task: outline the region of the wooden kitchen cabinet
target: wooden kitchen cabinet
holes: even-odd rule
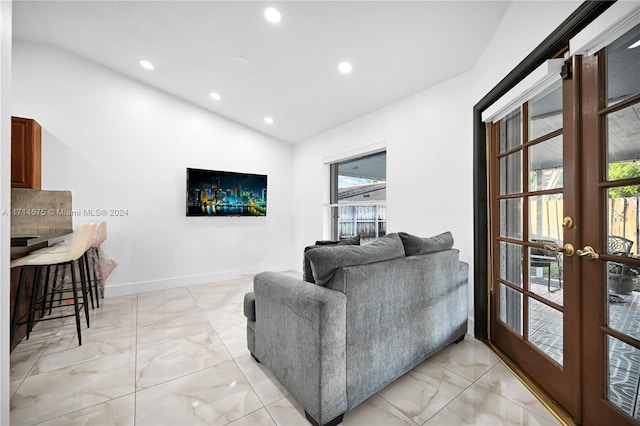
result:
[[[17,117],[12,117],[11,140],[11,187],[41,189],[41,161],[42,157],[41,138],[42,133],[40,125],[33,119]]]

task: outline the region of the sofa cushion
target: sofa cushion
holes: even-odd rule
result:
[[[316,284],[320,285],[324,285],[331,280],[336,270],[340,267],[373,263],[405,256],[404,248],[401,240],[397,233],[393,233],[377,239],[369,244],[359,246],[347,245],[325,246],[318,247],[308,251],[306,255],[310,262],[313,276]]]
[[[454,241],[451,232],[448,231],[435,236],[423,238],[403,232],[398,233],[402,241],[404,247],[405,255],[408,256],[431,253],[451,249],[453,246]]]
[[[360,245],[361,243],[361,237],[360,235],[356,235],[356,236],[346,239],[336,241],[332,240],[319,240],[315,242],[316,247],[317,246],[328,245]]]
[[[303,280],[311,283],[315,283],[312,272],[310,263],[306,255],[309,250],[314,249],[318,247],[331,245],[360,245],[361,240],[360,235],[350,238],[336,241],[330,240],[324,240],[316,241],[315,245],[305,247],[304,251],[303,268]]]

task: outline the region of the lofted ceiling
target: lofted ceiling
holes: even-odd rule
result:
[[[470,70],[493,35],[509,5],[508,1],[283,1],[276,2],[232,1],[34,1],[18,0],[13,3],[13,39],[48,44],[71,52],[275,138],[291,143],[300,142]],[[264,18],[264,9],[270,6],[277,8],[282,16],[281,22],[273,25]],[[337,65],[344,60],[352,63],[353,70],[348,76],[338,72]],[[156,67],[151,71],[141,68],[139,60],[147,60]],[[217,92],[222,99],[214,100],[208,95]],[[273,124],[264,123],[265,116],[273,117]]]

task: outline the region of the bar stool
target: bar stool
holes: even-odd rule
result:
[[[89,314],[87,300],[88,293],[85,273],[80,261],[93,242],[95,229],[95,223],[86,223],[79,226],[71,242],[67,244],[61,244],[35,251],[24,257],[16,259],[11,262],[11,267],[22,267],[19,277],[17,292],[11,324],[11,340],[12,342],[18,325],[27,324],[26,338],[28,339],[34,324],[39,321],[75,316],[79,345],[82,344],[81,335],[80,312],[84,307],[85,319],[89,328]],[[44,295],[39,295],[42,270],[46,269],[45,285],[48,284],[51,266],[70,266],[71,272],[71,290],[67,289],[55,282],[57,278],[57,270],[54,276],[52,295],[56,292],[61,293],[59,304],[53,306],[53,296],[50,302],[50,308],[61,308],[73,306],[74,313],[51,317],[41,317],[36,319],[35,315],[38,310],[44,311],[47,300],[48,289],[44,290]],[[30,267],[34,268],[34,274],[31,297],[28,312],[21,317],[19,313],[19,303],[26,284],[26,270]],[[76,273],[74,263],[78,263],[80,274],[81,295],[79,295]],[[72,292],[72,296],[62,298],[62,293]]]
[[[106,229],[98,231],[98,225],[102,228],[107,225],[100,225],[100,223],[105,221],[92,222],[84,223],[80,226],[90,228],[87,232],[93,236],[89,247],[83,254],[82,259],[78,259],[77,266],[80,274],[85,276],[87,288],[90,298],[91,304],[91,308],[99,307],[99,300],[98,279],[95,273],[95,265],[94,268],[94,278],[91,277],[89,261],[89,254],[94,246],[96,241],[97,235],[102,235],[102,233],[106,233]],[[40,251],[42,253],[61,253],[69,250],[70,242],[66,240],[49,247],[45,248]],[[48,278],[45,282],[45,295],[48,291]],[[56,265],[55,272],[57,277],[59,265]],[[63,280],[57,283],[64,286],[64,275]],[[54,286],[51,295],[51,297],[56,290]],[[95,293],[95,304],[94,301],[94,291]],[[54,283],[56,281],[54,275]],[[52,311],[49,308],[49,313]],[[56,291],[60,294],[59,290]],[[92,281],[94,285],[92,287]]]

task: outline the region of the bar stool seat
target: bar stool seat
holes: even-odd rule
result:
[[[89,316],[87,300],[88,291],[86,283],[85,269],[81,264],[81,260],[93,243],[95,230],[95,222],[80,224],[71,242],[37,250],[24,257],[16,259],[11,262],[11,267],[22,267],[20,274],[11,325],[11,340],[12,342],[18,325],[27,323],[27,340],[35,322],[40,321],[75,316],[79,345],[82,345],[80,318],[80,312],[84,307],[85,319],[89,328]],[[54,275],[53,289],[49,309],[56,308],[73,307],[74,312],[52,317],[51,316],[36,318],[36,313],[40,310],[44,314],[47,298],[51,266],[70,266],[71,274],[71,289],[66,289],[60,283],[56,283],[57,271]],[[21,317],[19,313],[19,303],[26,284],[26,270],[30,267],[34,268],[32,291],[28,312]],[[43,268],[46,270],[44,295],[40,294],[41,277]],[[80,274],[80,285],[81,289],[79,294],[74,263],[78,263]],[[53,293],[57,291],[60,295],[59,303],[54,306]],[[71,296],[63,298],[62,294],[72,292]]]

